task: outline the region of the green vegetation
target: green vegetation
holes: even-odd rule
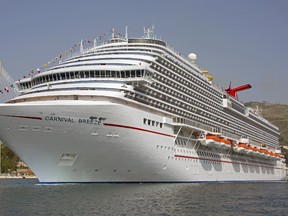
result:
[[[258,108],[261,112],[264,118],[265,118],[280,129],[280,142],[281,146],[288,146],[288,105],[278,104],[273,104],[262,102],[264,103],[256,102],[250,102],[245,104],[245,105],[253,108],[256,109]]]
[[[4,145],[1,145],[1,173],[9,173],[17,170],[17,163],[19,160],[18,156],[15,155],[9,148]]]
[[[247,106],[260,110],[264,118],[265,118],[280,129],[280,138],[279,140],[282,147],[281,149],[283,154],[284,154],[286,161],[286,166],[288,166],[288,105],[280,104],[272,104],[265,102],[259,103],[261,102],[251,102],[244,104]]]

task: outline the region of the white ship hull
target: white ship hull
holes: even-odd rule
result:
[[[65,101],[47,101],[45,102],[14,104],[6,104],[1,107],[0,120],[0,138],[21,158],[29,165],[42,183],[73,182],[195,182],[218,181],[276,181],[285,179],[286,174],[280,160],[275,160],[275,164],[259,164],[231,159],[226,149],[216,155],[199,155],[199,144],[191,142],[191,146],[182,147],[175,144],[175,131],[170,125],[165,123],[169,118],[123,105],[106,101],[97,102]],[[143,118],[152,119],[164,123],[162,128],[143,124]]]
[[[279,129],[261,116],[257,110],[247,107],[235,97],[237,91],[252,88],[249,84],[234,88],[223,89],[213,82],[213,77],[196,64],[197,56],[192,53],[188,55],[188,59],[162,41],[155,38],[151,29],[146,29],[144,37],[136,38],[128,38],[127,27],[124,39],[113,33],[110,40],[97,45],[97,40],[80,42],[67,52],[32,72],[29,76],[15,83],[20,95],[0,105],[0,139],[27,164],[42,182],[190,182],[223,181],[276,181],[285,179],[285,160],[281,153],[279,141]],[[69,53],[74,50],[74,54]]]

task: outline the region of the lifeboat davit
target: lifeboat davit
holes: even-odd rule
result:
[[[241,143],[237,143],[239,144],[233,148],[234,150],[240,153],[246,153],[246,155],[249,151],[249,148],[247,144],[243,143],[239,142]]]
[[[214,147],[218,146],[219,148],[220,144],[220,140],[218,136],[213,134],[210,134],[208,133],[205,138],[201,141],[202,145],[208,146],[210,147]]]
[[[255,150],[254,147],[253,147],[250,145],[248,145],[248,150],[247,154],[255,154],[253,155],[258,154]]]
[[[225,138],[221,136],[213,134],[210,134],[208,133],[205,138],[205,139],[201,141],[202,144],[206,146],[213,147],[224,148],[228,148],[233,147],[233,143],[232,141]]]
[[[226,139],[222,137],[220,137],[220,147],[223,148],[229,148],[233,147],[233,142],[230,140]]]
[[[254,146],[255,147],[251,147],[252,151],[251,153],[253,153],[255,155],[259,155],[260,153],[259,154],[259,149],[258,148]]]

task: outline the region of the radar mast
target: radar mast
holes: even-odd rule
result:
[[[151,28],[152,29],[148,28],[146,29],[144,26],[144,38],[148,39],[152,39],[150,38],[154,39],[154,32],[155,28],[153,24]]]

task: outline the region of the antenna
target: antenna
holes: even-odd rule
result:
[[[84,53],[83,44],[83,40],[81,40],[80,45],[80,54],[83,54]]]
[[[97,45],[97,41],[95,36],[94,41],[94,47],[98,46]]]
[[[111,39],[114,39],[115,37],[115,32],[114,28],[112,28],[112,32]]]
[[[149,28],[146,29],[144,26],[144,38],[151,39],[149,38],[154,38],[153,32],[154,34],[154,28],[155,28],[153,24],[151,29]]]
[[[128,26],[126,26],[125,29],[125,39],[128,40]]]

